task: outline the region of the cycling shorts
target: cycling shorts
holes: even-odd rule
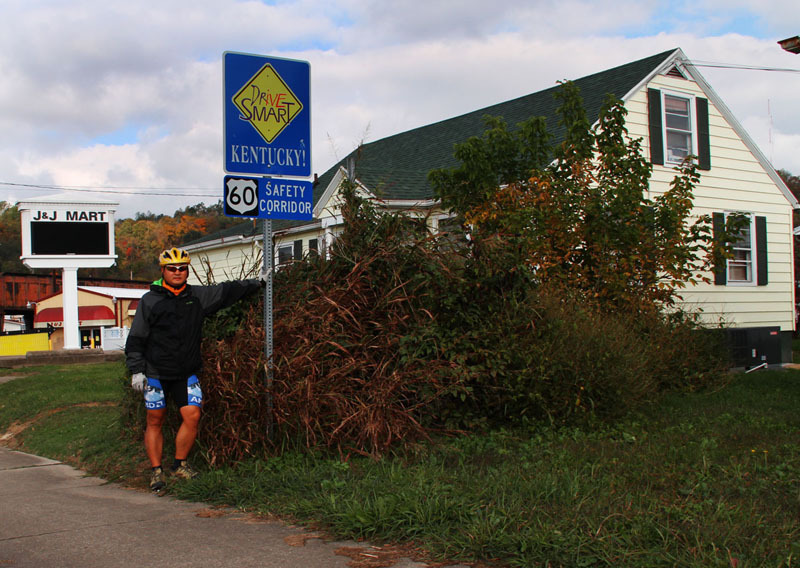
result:
[[[166,407],[166,398],[168,397],[173,400],[178,407],[191,406],[202,407],[202,392],[197,375],[193,375],[183,380],[162,380],[150,378],[147,379],[147,386],[144,392],[145,405],[148,410],[154,410],[161,409]]]

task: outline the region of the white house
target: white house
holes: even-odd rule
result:
[[[795,324],[792,211],[800,206],[771,165],[727,107],[679,48],[575,80],[583,98],[589,120],[595,121],[607,92],[622,100],[627,110],[627,126],[631,136],[641,139],[654,167],[649,192],[651,198],[666,190],[675,174],[674,168],[688,154],[697,155],[702,177],[695,190],[695,214],[711,214],[717,224],[733,212],[746,214],[751,221],[743,239],[736,244],[735,258],[715,270],[712,284],[699,284],[682,293],[684,305],[702,310],[702,318],[711,325],[722,323],[730,332],[738,361],[745,365],[761,362],[780,363],[791,362],[791,337]],[[456,167],[453,145],[485,131],[483,116],[501,116],[510,127],[536,115],[546,117],[549,131],[558,137],[555,87],[366,144],[314,181],[314,222],[273,221],[275,251],[280,261],[302,258],[305,254],[322,250],[342,228],[336,197],[347,165],[354,164],[353,176],[366,196],[374,197],[383,207],[429,214],[431,228],[436,231],[440,220],[448,217],[434,197],[426,176],[432,169]],[[201,260],[200,278],[227,279],[254,273],[260,256],[261,222],[248,221],[222,232],[185,245],[192,255]]]

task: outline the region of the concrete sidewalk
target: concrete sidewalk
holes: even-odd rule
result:
[[[0,568],[47,567],[69,568],[190,567],[333,568],[383,566],[399,568],[422,568],[428,565],[402,557],[390,549],[352,542],[326,542],[319,535],[276,521],[265,520],[231,510],[212,509],[205,505],[180,501],[107,483],[62,463],[0,447]],[[388,563],[378,563],[382,557]]]

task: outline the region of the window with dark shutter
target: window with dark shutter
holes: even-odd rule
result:
[[[708,99],[697,97],[696,102],[697,130],[698,138],[698,168],[701,170],[711,170],[710,142],[710,136]]]
[[[708,99],[700,97],[694,97],[689,94],[663,92],[658,89],[648,89],[648,127],[650,143],[650,158],[653,165],[680,164],[690,153],[697,156],[698,169],[708,171],[711,167],[709,111]]]
[[[664,163],[663,133],[662,124],[661,92],[656,89],[648,89],[648,107],[650,150],[650,156],[652,164],[663,165]]]
[[[727,213],[715,212],[712,216],[713,231],[715,239],[719,238],[728,223],[728,215],[744,216],[745,224],[740,226],[737,233],[728,244],[730,248],[731,257],[718,263],[714,268],[714,281],[716,285],[752,285],[764,286],[768,284],[767,225],[766,217],[742,213]]]
[[[767,224],[766,217],[762,216],[756,216],[755,221],[756,250],[757,268],[757,286],[764,286],[768,284],[768,271],[767,240]]]
[[[295,240],[293,243],[293,256],[294,260],[302,260],[303,256],[303,251],[302,240]]]

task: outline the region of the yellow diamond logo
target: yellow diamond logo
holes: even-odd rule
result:
[[[239,91],[232,100],[241,113],[240,118],[249,122],[266,142],[271,144],[275,139],[292,121],[303,109],[303,105],[269,63],[263,66]]]

